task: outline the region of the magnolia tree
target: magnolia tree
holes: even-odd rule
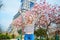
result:
[[[42,26],[49,27],[52,22],[57,23],[55,24],[60,24],[60,6],[54,5],[53,7],[52,5],[47,3],[46,0],[42,1],[38,4],[36,2],[34,6],[32,9],[25,12],[24,19],[23,18],[23,16],[20,16],[14,20],[13,21],[13,26],[14,24],[17,28],[17,26],[21,26],[21,28],[24,23],[25,25],[28,24],[32,24],[32,22],[38,18],[39,15],[41,17],[37,20],[36,24],[38,21],[38,25],[42,25],[40,26],[44,27]],[[23,19],[24,21],[21,20]]]

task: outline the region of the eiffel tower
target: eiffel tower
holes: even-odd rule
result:
[[[21,6],[21,13],[25,13],[26,11],[31,9],[31,5],[32,7],[36,1],[37,0],[21,0],[22,5]]]
[[[20,15],[25,13],[25,11],[30,10],[30,6],[31,8],[30,4],[34,4],[36,0],[21,0],[22,6],[21,4],[21,9],[19,9],[18,13],[14,16],[13,20],[14,20]],[[14,26],[13,27],[11,23],[10,26],[8,30],[8,32],[13,33],[16,31],[17,31],[15,27]]]
[[[18,17],[18,16],[22,14],[24,17],[24,15],[27,10],[31,10],[31,7],[33,7],[35,2],[37,1],[35,0],[23,0],[19,1],[21,2],[21,7],[18,12],[14,17],[13,20]]]

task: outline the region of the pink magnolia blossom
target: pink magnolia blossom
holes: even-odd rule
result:
[[[12,24],[17,27],[17,26],[21,26],[22,24],[22,16],[20,16],[14,20],[13,19],[13,23]]]

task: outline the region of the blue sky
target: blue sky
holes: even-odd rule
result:
[[[21,3],[20,0],[2,0],[4,5],[3,6],[0,10],[0,23],[3,27],[1,28],[4,29],[6,31],[9,26],[9,24],[11,24],[13,17],[18,11],[20,7]],[[60,0],[47,0],[48,3],[54,5],[55,4],[60,5]],[[37,2],[38,4],[40,0],[37,0]]]
[[[18,11],[20,7],[21,3],[20,5],[20,0],[2,0],[3,5],[1,9],[0,10],[0,24],[3,26],[0,28],[4,29],[5,32],[6,30],[9,26],[9,24],[11,24],[13,17]]]

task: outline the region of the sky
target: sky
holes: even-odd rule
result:
[[[0,28],[4,29],[5,32],[11,23],[13,18],[13,17],[18,11],[20,7],[20,0],[2,0],[3,5],[1,9],[0,10],[0,24],[3,26]]]
[[[0,24],[3,26],[1,28],[5,30],[3,31],[6,31],[11,23],[14,15],[17,13],[21,5],[21,4],[20,0],[2,0],[3,5],[1,9],[0,10]],[[47,0],[48,3],[53,5],[55,5],[53,4],[60,5],[60,0]],[[35,2],[39,3],[40,0],[38,0]]]

